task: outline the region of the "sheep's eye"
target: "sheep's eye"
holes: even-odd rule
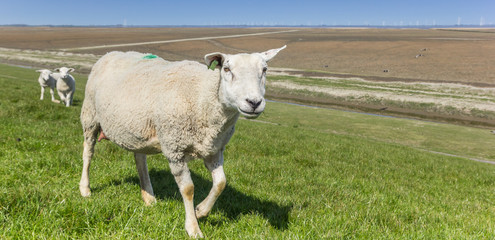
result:
[[[225,72],[230,72],[230,68],[226,67],[224,69]]]
[[[263,69],[263,73],[265,73],[267,71],[267,67],[264,67]]]

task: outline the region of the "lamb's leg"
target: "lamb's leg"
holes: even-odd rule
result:
[[[191,178],[189,170],[186,163],[181,159],[177,161],[170,160],[169,163],[171,171],[177,183],[184,202],[186,219],[185,220],[185,228],[189,236],[195,238],[200,237],[202,239],[203,235],[199,227],[197,219],[195,213],[193,201],[194,191],[194,185]]]
[[[52,88],[50,88],[51,100],[51,101],[56,103],[60,103],[60,101],[56,100],[54,96],[54,89]]]
[[[65,103],[66,99],[65,96],[66,95],[60,92],[58,92],[58,94],[62,103]]]
[[[88,197],[91,193],[90,189],[89,172],[90,163],[94,152],[94,147],[96,143],[96,138],[100,128],[99,124],[94,120],[95,116],[95,111],[91,104],[85,102],[82,107],[81,112],[81,121],[83,129],[84,138],[83,161],[83,166],[81,178],[79,186],[82,197]]]
[[[73,103],[73,92],[69,92],[67,96],[67,103],[66,105],[67,107],[72,105]]]
[[[196,217],[200,218],[208,215],[217,199],[222,192],[225,188],[226,184],[226,180],[225,175],[223,169],[223,151],[219,151],[217,154],[210,158],[203,161],[206,167],[211,173],[212,177],[213,185],[208,195],[196,208]]]
[[[144,202],[148,206],[156,202],[153,191],[151,183],[149,176],[147,165],[147,158],[146,154],[138,153],[134,153],[135,160],[140,180],[140,184],[142,197]]]
[[[68,107],[72,105],[72,92],[70,92],[66,95],[65,99],[65,103],[66,107]]]
[[[44,91],[45,91],[44,87],[41,86],[41,93],[40,100],[43,100],[44,96]]]

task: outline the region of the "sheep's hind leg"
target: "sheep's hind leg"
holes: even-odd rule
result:
[[[83,152],[83,166],[81,178],[79,186],[80,191],[82,196],[85,197],[89,197],[91,193],[90,189],[89,172],[90,164],[92,157],[94,153],[94,148],[96,141],[96,136],[89,138],[85,137],[84,144],[83,142],[84,147]]]
[[[223,169],[223,151],[219,151],[219,152],[211,158],[203,160],[206,167],[211,173],[212,177],[213,185],[208,195],[196,208],[196,217],[200,218],[208,215],[219,196],[225,188],[226,184],[226,180],[225,175]]]
[[[141,192],[143,200],[147,206],[148,206],[156,202],[153,191],[149,175],[147,164],[147,159],[146,154],[138,153],[134,153],[135,160],[137,169],[138,171],[140,182]]]
[[[194,185],[191,178],[189,170],[186,163],[182,160],[175,161],[169,161],[170,168],[173,175],[177,183],[184,202],[186,219],[185,220],[185,228],[187,232],[190,237],[198,238],[202,238],[203,236],[198,223],[195,213],[193,200],[194,194]]]
[[[40,100],[43,100],[44,96],[44,91],[45,91],[44,87],[41,87],[41,93]]]
[[[81,111],[81,121],[83,129],[84,140],[83,159],[83,165],[81,178],[79,186],[80,192],[83,197],[89,197],[91,193],[90,188],[89,172],[90,164],[92,157],[94,153],[94,148],[96,143],[97,135],[100,129],[100,127],[98,123],[94,121],[95,115],[94,108],[90,107],[91,104],[84,102]]]

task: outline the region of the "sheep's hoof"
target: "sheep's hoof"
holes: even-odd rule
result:
[[[204,217],[208,215],[208,212],[203,210],[204,208],[203,209],[202,204],[200,204],[195,208],[195,212],[197,219]]]
[[[194,238],[204,238],[203,234],[197,225],[196,226],[196,227],[192,229],[188,229],[186,226],[186,230],[189,236],[189,237]]]
[[[89,187],[82,186],[78,187],[80,188],[81,195],[84,197],[89,197],[91,195],[91,191]]]
[[[146,206],[150,206],[154,204],[155,202],[156,204],[156,198],[154,196],[143,190],[141,191],[142,195],[142,198],[145,203]]]
[[[197,239],[195,238],[204,238],[204,237],[201,231],[198,231],[200,232],[193,235],[189,235],[189,237]]]

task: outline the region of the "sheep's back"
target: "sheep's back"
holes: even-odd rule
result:
[[[201,117],[201,94],[218,94],[207,85],[214,85],[215,72],[206,69],[205,65],[191,61],[169,62],[160,58],[148,59],[143,59],[146,54],[131,52],[126,53],[118,52],[113,52],[104,56],[95,64],[89,77],[86,92],[86,98],[92,99],[96,112],[96,116],[106,136],[118,144],[129,150],[145,147],[154,136],[150,132],[156,134],[156,131],[180,133],[186,131],[190,133],[195,127]],[[195,141],[194,136],[190,136],[191,141]]]
[[[205,65],[191,61],[170,62],[160,58],[148,59],[144,59],[145,54],[134,52],[111,52],[102,57],[94,66],[88,80],[89,91],[96,91],[97,89],[117,87],[115,90],[124,91],[128,90],[134,92],[138,90],[146,89],[156,91],[156,87],[165,90],[193,90],[193,88],[198,88],[204,78],[210,77]]]

